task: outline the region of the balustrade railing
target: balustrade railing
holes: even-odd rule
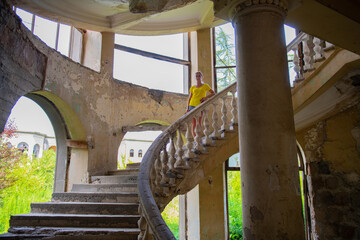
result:
[[[238,123],[237,115],[236,82],[225,89],[183,116],[173,124],[166,129],[154,142],[147,151],[141,163],[138,184],[140,205],[139,210],[141,217],[138,223],[141,232],[138,239],[176,239],[164,221],[161,216],[161,212],[170,201],[174,197],[183,191],[179,186],[183,181],[191,180],[186,178],[198,168],[201,163],[201,154],[205,153],[207,147],[214,146],[216,140],[225,137],[227,131],[235,130]],[[192,123],[194,117],[197,123],[195,129],[196,136],[194,137],[192,133]],[[228,108],[232,109],[228,112]]]
[[[165,130],[163,132],[148,149],[141,163],[138,183],[139,195],[139,213],[141,217],[138,223],[141,232],[138,238],[139,240],[154,239],[176,239],[161,216],[161,212],[174,196],[184,193],[190,189],[182,189],[183,183],[189,180],[186,176],[191,176],[201,164],[201,155],[207,152],[207,148],[214,145],[217,140],[225,137],[227,131],[233,131],[238,124],[237,114],[236,87],[236,83],[234,83],[213,97],[179,119]],[[325,58],[324,50],[333,46],[333,45],[305,33],[300,33],[287,47],[287,52],[293,52],[293,68],[296,74],[295,81],[299,81],[304,78],[303,74],[315,69],[314,63]],[[192,133],[192,123],[194,117],[196,119],[195,136]]]
[[[318,38],[302,32],[302,33],[298,34],[294,40],[287,46],[287,52],[294,56],[292,60],[289,60],[293,62],[293,69],[295,73],[295,79],[292,81],[296,82],[304,79],[303,73],[313,71],[315,68],[314,63],[325,59],[324,51],[333,47],[334,45]]]

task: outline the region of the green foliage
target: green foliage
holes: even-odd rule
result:
[[[235,50],[235,46],[234,41],[229,34],[224,31],[222,27],[217,27],[215,30],[216,54],[216,67],[223,66],[221,67],[228,66],[236,66]],[[217,68],[217,85],[219,92],[227,86],[236,81],[236,77],[235,68]]]
[[[179,196],[176,196],[166,207],[164,211],[162,212],[162,216],[168,226],[176,238],[177,239],[179,239]]]
[[[228,197],[229,219],[229,236],[231,240],[234,240],[243,239],[242,216],[241,190],[241,186],[240,171],[229,171],[227,172],[228,176]]]
[[[56,154],[53,150],[43,151],[43,158],[31,158],[24,154],[21,156],[15,164],[6,162],[1,159],[1,162],[6,170],[6,179],[12,179],[11,184],[4,188],[0,189],[0,233],[6,232],[9,226],[10,215],[30,213],[30,203],[35,202],[45,202],[51,200],[53,189],[54,170],[55,168]],[[13,149],[15,151],[19,150]]]
[[[129,159],[127,159],[125,154],[121,154],[121,158],[122,159],[118,160],[118,169],[124,169],[126,168],[126,164],[129,164],[134,162]]]

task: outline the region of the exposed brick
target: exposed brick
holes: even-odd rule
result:
[[[328,176],[330,177],[326,177],[325,180],[325,186],[328,190],[329,189],[333,190],[338,188],[339,182],[337,177],[333,176]]]
[[[315,200],[314,202],[315,206],[320,207],[334,206],[335,204],[334,198],[330,191],[319,191],[315,196]]]
[[[328,222],[333,223],[338,223],[342,221],[343,219],[343,215],[344,215],[342,211],[338,208],[330,208],[326,209],[326,217]]]
[[[322,177],[317,175],[318,176],[314,176],[311,178],[312,188],[313,188],[315,192],[319,190],[320,189],[324,188],[325,185]]]
[[[349,205],[350,201],[350,197],[348,192],[344,191],[340,191],[340,192],[333,193],[335,204],[339,206],[345,206]]]
[[[350,196],[351,200],[351,206],[356,209],[360,209],[360,191],[356,191],[352,192]]]
[[[339,233],[341,237],[345,240],[346,239],[353,239],[355,235],[355,229],[356,231],[355,227],[346,225],[343,225],[339,226]]]
[[[329,164],[328,163],[324,161],[322,161],[318,162],[319,175],[320,174],[330,174]]]

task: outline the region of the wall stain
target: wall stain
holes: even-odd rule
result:
[[[253,206],[250,207],[251,221],[254,222],[258,220],[258,221],[262,221],[264,219],[264,215],[263,214],[257,207]]]
[[[151,89],[149,89],[148,92],[149,96],[158,103],[161,104],[161,102],[163,98],[163,91]]]

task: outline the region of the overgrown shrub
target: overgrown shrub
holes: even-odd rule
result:
[[[40,158],[32,158],[20,152],[21,156],[15,162],[11,159],[7,158],[0,159],[2,167],[5,173],[5,178],[12,180],[5,187],[0,189],[0,233],[7,232],[9,225],[9,220],[11,215],[30,213],[30,204],[33,202],[43,202],[50,201],[52,196],[54,180],[54,174],[56,155],[53,150],[43,151],[43,156]],[[14,148],[10,151],[19,152],[19,149]]]

